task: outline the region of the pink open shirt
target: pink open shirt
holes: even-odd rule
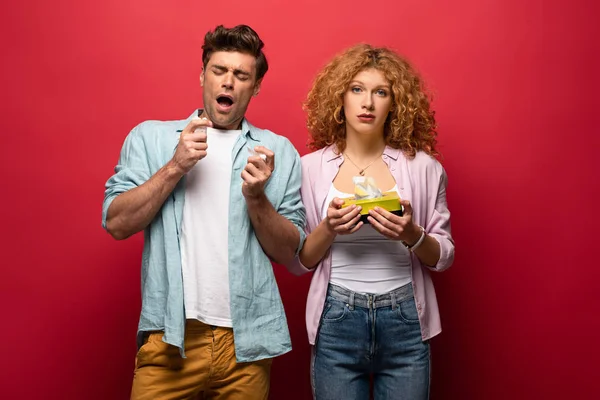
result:
[[[412,280],[415,299],[418,311],[423,341],[427,340],[441,332],[440,317],[434,288],[429,271],[443,271],[451,266],[454,256],[454,243],[451,236],[450,215],[446,200],[446,189],[447,179],[444,169],[438,161],[423,152],[418,152],[413,159],[407,158],[400,150],[386,147],[382,156],[397,184],[401,199],[410,201],[413,209],[413,219],[416,224],[423,226],[428,235],[434,237],[440,244],[441,254],[437,265],[431,268],[422,265],[417,257],[412,253]],[[322,221],[321,213],[330,187],[343,161],[343,157],[334,151],[335,147],[330,146],[302,157],[302,179],[301,196],[306,209],[307,224],[305,228],[307,235]],[[322,313],[331,271],[331,254],[329,251],[317,266],[312,279],[307,300],[306,319],[309,342],[314,345],[320,319]],[[300,274],[310,271],[301,264],[297,256],[290,267],[293,272]]]

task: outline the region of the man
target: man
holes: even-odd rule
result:
[[[250,99],[258,94],[268,65],[262,50],[263,42],[250,27],[242,25],[230,29],[220,26],[206,34],[203,49],[203,69],[200,77],[204,107],[184,121],[147,121],[134,128],[125,141],[115,173],[107,182],[103,210],[103,226],[115,239],[124,239],[143,229],[145,240],[142,261],[142,308],[138,331],[138,351],[131,398],[136,399],[264,399],[268,397],[271,359],[292,349],[284,311],[270,261],[288,265],[303,244],[305,212],[299,194],[301,180],[299,154],[286,138],[253,126],[244,118]]]

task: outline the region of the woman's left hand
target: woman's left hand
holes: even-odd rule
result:
[[[386,237],[393,240],[401,240],[408,244],[412,244],[418,241],[421,234],[419,226],[415,225],[412,219],[413,210],[409,201],[404,200],[400,201],[404,208],[403,215],[398,216],[384,209],[377,207],[369,211],[369,215],[368,219],[374,229]]]

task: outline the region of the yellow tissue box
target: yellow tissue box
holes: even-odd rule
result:
[[[355,197],[346,198],[342,206],[342,208],[350,206],[354,204],[362,207],[360,214],[362,215],[360,220],[365,223],[369,223],[367,219],[370,210],[379,207],[399,216],[403,215],[402,207],[400,203],[400,198],[397,192],[393,191],[383,193],[383,196],[378,198],[362,199],[357,200]]]

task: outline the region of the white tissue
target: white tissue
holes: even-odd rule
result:
[[[383,195],[380,190],[377,186],[375,182],[374,178],[366,176],[353,176],[353,182],[355,186],[354,194],[356,199],[368,199],[382,197]]]
[[[267,156],[265,154],[259,153],[249,147],[247,147],[248,153],[252,156],[258,156],[264,161],[266,161]]]

